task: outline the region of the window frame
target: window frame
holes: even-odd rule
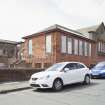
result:
[[[83,49],[83,41],[82,40],[79,40],[79,54],[80,56],[83,56],[83,50],[85,50]],[[81,44],[80,43],[81,42]],[[80,46],[80,45],[82,45]]]
[[[65,66],[63,69],[68,68],[69,67],[69,70],[74,70],[81,69],[85,68],[85,65],[80,63],[74,63],[76,62],[73,63],[70,63],[66,65]],[[70,65],[72,64],[74,64],[72,65],[76,68],[70,68]],[[83,66],[84,67],[79,67],[79,65]],[[76,66],[74,66],[74,65],[75,65]],[[67,66],[68,66],[68,67],[67,67]]]
[[[78,47],[79,43],[79,40],[74,38],[74,55],[79,55],[79,45]],[[78,43],[75,43],[76,42]],[[76,46],[76,44],[77,44],[77,45]]]
[[[33,44],[31,43],[33,43],[31,38],[28,42],[28,54],[31,55],[32,55],[33,51],[32,52],[33,48]]]
[[[52,35],[51,34],[47,34],[45,37],[45,53],[49,54],[52,53]],[[47,50],[47,46],[49,48],[47,45],[47,40],[48,42],[47,37],[49,37],[49,35],[51,39],[50,40],[50,48],[51,46],[50,51]],[[49,41],[48,44],[49,46]]]
[[[88,56],[88,42],[85,41],[84,44],[84,56]]]
[[[69,54],[73,54],[73,39],[70,37],[68,37],[67,40],[67,53]],[[70,45],[70,46],[69,47],[69,45]],[[70,49],[70,50],[69,51],[69,49]]]
[[[61,53],[63,53],[66,54],[67,53],[67,36],[66,35],[63,35],[63,34],[61,35]],[[64,37],[65,37],[65,43],[64,43]],[[63,44],[65,44],[65,46]],[[63,47],[65,47],[65,49]],[[63,40],[62,40],[63,39]],[[63,43],[62,43],[63,42]],[[63,46],[62,46],[63,45]],[[62,48],[63,48],[63,49]]]
[[[92,54],[92,45],[93,44],[89,43],[89,56],[93,55]]]

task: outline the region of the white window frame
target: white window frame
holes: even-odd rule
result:
[[[105,52],[105,42],[104,44],[104,54]]]
[[[88,43],[86,42],[84,42],[84,55],[87,56],[88,56]]]
[[[103,45],[101,41],[100,44],[100,48],[101,46],[100,52],[103,52],[103,46],[102,48]]]
[[[72,38],[68,38],[67,45],[68,50],[68,54],[72,54]]]
[[[89,43],[89,44],[89,56],[91,56],[92,52],[91,53],[92,49],[91,50],[92,47],[91,43]]]
[[[29,55],[32,55],[32,40],[30,38],[28,45],[28,49]]]
[[[81,55],[82,57],[83,53],[83,41],[81,40],[79,40],[79,55]]]
[[[78,44],[79,44],[77,39],[74,39],[74,55],[78,55]]]
[[[66,53],[67,51],[67,37],[65,35],[61,35],[61,51],[62,53]]]
[[[52,51],[52,35],[46,35],[45,43],[45,47],[46,53],[51,53]]]
[[[98,50],[100,53],[101,49],[101,42],[98,42]]]
[[[102,52],[105,53],[105,43],[102,43]]]

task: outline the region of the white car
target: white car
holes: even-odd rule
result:
[[[39,88],[52,88],[57,91],[61,90],[64,85],[75,83],[80,82],[82,82],[86,84],[90,84],[90,75],[89,70],[83,63],[75,62],[60,62],[62,63],[57,63],[50,67],[44,71],[33,74],[30,79],[29,82],[32,87]]]

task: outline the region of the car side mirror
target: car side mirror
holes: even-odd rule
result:
[[[64,68],[64,72],[66,72],[70,70],[69,68]]]

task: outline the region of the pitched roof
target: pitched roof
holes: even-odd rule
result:
[[[85,34],[91,32],[96,32],[99,27],[103,25],[104,27],[104,23],[103,22],[100,24],[92,26],[79,29],[77,31],[83,34]]]
[[[13,44],[18,44],[18,42],[7,40],[0,39],[0,43],[4,43]]]
[[[23,37],[23,39],[27,39],[38,35],[41,33],[44,33],[52,31],[58,29],[62,31],[68,32],[73,34],[76,35],[80,36],[84,38],[90,39],[94,40],[90,37],[89,32],[94,31],[92,32],[96,32],[98,28],[102,25],[104,25],[103,21],[101,24],[97,25],[84,28],[79,29],[77,30],[73,30],[60,25],[56,24],[44,29],[45,30],[38,31],[40,32],[34,33],[34,34]]]
[[[84,28],[78,29],[77,31],[81,33],[82,33],[83,36],[87,38],[91,39],[89,33],[90,32],[96,32],[102,24],[103,25],[104,25],[103,21],[101,24],[96,25]]]
[[[94,25],[96,26],[92,26],[84,28],[79,29],[76,31],[83,32],[87,32],[94,31],[94,32],[98,29],[99,25]]]
[[[69,32],[80,36],[83,36],[82,33],[79,32],[65,27],[57,24],[51,26],[47,28],[45,28],[45,29],[38,32],[34,34],[23,37],[23,39],[25,39],[38,35],[39,33],[46,32],[57,29],[59,29],[63,31]]]

